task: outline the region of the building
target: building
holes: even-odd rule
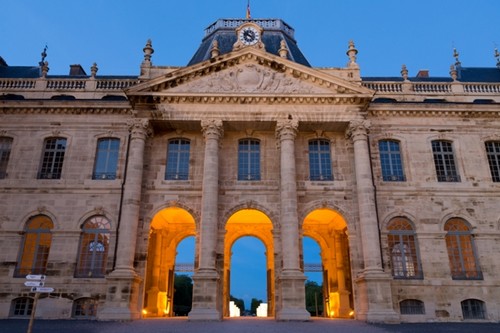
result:
[[[280,19],[221,19],[210,25],[200,46],[186,67],[157,66],[152,63],[153,45],[147,41],[139,76],[121,77],[98,76],[97,64],[91,67],[89,76],[80,65],[71,65],[69,76],[50,76],[44,56],[38,67],[10,66],[3,59],[0,64],[0,318],[29,315],[35,294],[24,283],[28,274],[46,274],[45,286],[55,290],[40,297],[37,315],[44,318],[92,317],[103,320],[173,315],[173,278],[177,243],[189,236],[195,236],[196,244],[193,302],[189,320],[219,320],[229,315],[229,286],[231,246],[241,236],[256,236],[266,245],[268,314],[279,320],[309,320],[304,301],[304,267],[301,243],[304,236],[313,238],[321,246],[325,316],[352,317],[370,322],[500,320],[500,160],[500,64],[491,68],[466,68],[457,61],[450,69],[450,77],[431,77],[425,71],[412,78],[404,66],[399,77],[366,78],[360,75],[354,42],[348,44],[345,68],[313,68],[296,45],[293,28]]]

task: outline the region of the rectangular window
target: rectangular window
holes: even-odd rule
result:
[[[379,143],[379,150],[383,181],[405,181],[405,178],[402,161],[400,150],[400,146],[399,142],[391,140],[380,140]]]
[[[247,139],[239,141],[238,152],[238,180],[260,180],[260,143],[258,140]]]
[[[332,181],[333,177],[331,163],[330,142],[326,140],[320,140],[313,140],[309,141],[309,158],[310,180],[313,181]]]
[[[115,138],[108,138],[102,139],[98,140],[96,155],[93,177],[93,179],[99,180],[100,179],[105,180],[109,180],[116,179],[116,175],[118,162],[119,152],[120,140]]]
[[[7,177],[7,167],[10,155],[13,138],[4,137],[0,137],[0,179],[3,179]]]
[[[38,179],[60,179],[62,170],[66,146],[66,139],[62,138],[51,138],[45,140],[41,166],[39,175]]]
[[[485,144],[488,161],[493,182],[500,182],[500,142],[486,142]]]
[[[460,177],[457,171],[453,149],[452,143],[447,141],[441,141],[437,140],[432,142],[432,147],[434,159],[437,178],[439,182],[460,182]]]
[[[174,139],[169,141],[168,145],[167,158],[165,180],[188,180],[189,174],[190,143],[190,140],[180,139]]]

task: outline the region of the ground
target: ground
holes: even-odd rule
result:
[[[500,333],[500,323],[438,323],[383,325],[371,325],[363,322],[352,320],[338,320],[316,319],[309,322],[277,322],[272,319],[250,318],[241,318],[225,320],[221,322],[190,322],[185,319],[176,318],[174,319],[156,319],[140,320],[129,322],[108,322],[64,320],[36,320],[33,327],[33,333],[130,333],[144,333],[148,332],[177,333],[217,333],[226,332],[249,333],[316,333],[320,332],[351,333],[422,333],[468,333],[472,332],[489,333]],[[0,320],[0,332],[11,333],[25,333],[28,326],[28,320]]]

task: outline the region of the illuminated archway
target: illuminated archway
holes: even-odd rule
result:
[[[347,229],[347,225],[343,217],[336,211],[331,209],[324,208],[317,209],[308,214],[304,220],[303,227],[303,235],[314,239],[319,245],[321,249],[321,253],[323,276],[323,295],[324,315],[330,317],[335,317],[348,318],[353,316],[353,305],[352,284]]]
[[[155,215],[151,223],[148,251],[148,258],[146,271],[145,292],[145,299],[144,303],[143,316],[148,317],[152,317],[173,316],[173,303],[176,249],[179,243],[187,237],[196,235],[196,228],[194,219],[190,213],[183,209],[178,207],[171,207],[162,210]]]
[[[223,306],[224,316],[229,316],[230,288],[231,254],[231,250],[235,242],[242,237],[248,236],[252,236],[262,241],[266,250],[267,292],[268,316],[274,316],[274,303],[275,287],[274,283],[275,279],[274,266],[274,247],[272,230],[273,226],[271,221],[267,215],[260,211],[255,209],[242,209],[231,215],[226,224],[226,233],[224,245],[224,283],[223,296],[224,302]]]

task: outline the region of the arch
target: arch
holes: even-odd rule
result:
[[[144,289],[145,289],[143,315],[146,317],[156,317],[173,316],[174,300],[175,264],[176,252],[178,244],[187,237],[192,236],[196,236],[196,223],[192,214],[187,210],[182,207],[178,204],[163,208],[158,210],[152,218],[149,227],[150,228],[148,250],[148,259],[146,265],[146,275]],[[195,267],[198,264],[195,257]]]
[[[323,272],[323,298],[324,316],[331,317],[339,317],[348,318],[353,316],[353,293],[349,253],[348,226],[342,214],[332,208],[326,208],[324,204],[322,207],[312,210],[303,218],[302,231],[304,236],[310,237],[316,241],[320,246]]]
[[[104,215],[94,215],[85,221],[81,226],[81,231],[77,261],[77,264],[74,277],[99,278],[105,277],[106,272],[108,255],[110,246],[111,224],[109,220]]]
[[[267,288],[267,292],[268,316],[274,316],[275,306],[274,307],[275,283],[275,269],[273,224],[271,218],[261,210],[253,208],[249,208],[249,206],[256,206],[255,202],[248,202],[233,209],[227,219],[225,225],[226,234],[224,240],[223,297],[223,312],[224,316],[229,316],[230,288],[231,249],[235,242],[239,239],[246,236],[251,236],[256,238],[262,242],[266,250]]]
[[[274,230],[278,230],[280,226],[279,223],[278,214],[257,202],[253,200],[250,200],[243,203],[236,205],[224,213],[221,219],[221,225],[219,225],[219,229],[225,229],[227,223],[232,216],[236,213],[242,210],[248,209],[255,210],[259,211],[268,217],[272,224]]]
[[[402,218],[408,220],[408,221],[411,225],[413,229],[413,230],[418,231],[418,227],[417,223],[412,222],[417,220],[415,216],[412,214],[402,209],[396,212],[392,212],[387,214],[382,218],[381,219],[381,229],[383,232],[387,232],[389,226],[394,219],[398,218]]]
[[[355,229],[354,223],[349,222],[355,220],[349,211],[349,209],[343,207],[336,202],[331,201],[327,200],[323,200],[319,201],[314,201],[309,203],[303,207],[300,212],[299,217],[299,222],[302,226],[305,221],[307,216],[312,212],[316,210],[323,209],[328,209],[335,212],[342,217],[349,231],[351,231]]]
[[[403,315],[421,315],[425,314],[425,306],[423,301],[416,299],[405,299],[399,302],[400,314]]]
[[[97,300],[93,298],[87,297],[82,297],[74,300],[73,303],[71,317],[77,319],[92,319],[96,318],[97,310]]]
[[[466,299],[461,302],[461,304],[463,319],[486,319],[486,310],[485,303],[482,301],[478,299]]]

